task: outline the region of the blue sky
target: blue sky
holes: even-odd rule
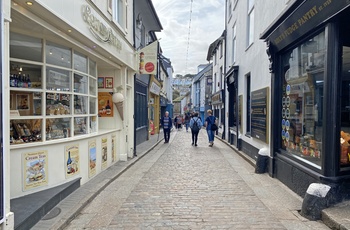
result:
[[[174,75],[179,74],[184,75],[188,73],[193,74],[197,74],[197,65],[209,63],[206,59],[208,49],[210,44],[220,37],[224,29],[225,1],[223,0],[193,0],[192,5],[192,12],[190,36],[190,40],[187,59],[187,52],[189,25],[191,0],[152,0],[155,9],[163,27],[163,31],[156,33],[163,51],[163,55],[171,60],[174,70]]]

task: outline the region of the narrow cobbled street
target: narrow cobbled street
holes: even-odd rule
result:
[[[299,215],[298,211],[301,207],[302,199],[293,193],[281,183],[265,174],[254,174],[254,167],[243,159],[232,149],[228,145],[217,139],[213,147],[208,147],[208,142],[205,130],[201,130],[197,147],[191,146],[191,134],[184,129],[171,131],[170,143],[161,143],[118,178],[103,191],[87,206],[80,213],[65,229],[225,229],[330,229],[321,222],[309,221]]]

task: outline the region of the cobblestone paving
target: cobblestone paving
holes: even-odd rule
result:
[[[200,131],[198,147],[191,146],[191,133],[184,130],[173,132],[170,144],[161,144],[139,161],[95,198],[70,224],[66,229],[223,229],[329,229],[320,222],[311,222],[299,216],[294,201],[299,205],[300,201],[290,192],[267,175],[254,174],[254,168],[247,163],[225,144],[217,140],[212,148],[208,147],[205,130]],[[272,180],[274,184],[269,184]]]

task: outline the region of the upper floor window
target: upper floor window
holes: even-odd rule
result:
[[[228,13],[227,11],[228,15],[228,17],[229,19],[232,15],[232,1],[230,0],[228,3]]]
[[[232,59],[232,63],[231,61],[232,64],[235,63],[235,59],[236,45],[236,25],[233,26],[232,39],[232,49],[231,53],[232,51],[232,57],[231,55]]]
[[[247,46],[251,45],[253,43],[254,35],[254,0],[249,0],[248,3],[247,21]]]
[[[221,43],[220,48],[220,58],[222,58],[223,54],[223,43]]]
[[[113,14],[113,18],[115,22],[116,22],[120,25],[123,26],[123,19],[124,13],[123,15],[124,9],[124,7],[123,0],[114,0]]]

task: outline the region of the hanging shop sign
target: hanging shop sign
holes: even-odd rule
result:
[[[215,93],[212,97],[212,105],[219,104],[223,103],[222,99],[223,97],[223,90],[218,91],[220,92]]]
[[[159,95],[161,90],[161,87],[158,85],[153,81],[152,82],[150,86],[150,92],[154,94]]]
[[[157,63],[158,45],[158,41],[154,41],[154,42],[146,46],[139,51],[139,73],[142,74],[154,74],[154,76],[157,72]]]
[[[265,142],[268,143],[268,96],[269,88],[267,87],[256,91],[251,92],[251,133],[252,137],[256,138]]]
[[[87,5],[83,5],[82,8],[82,16],[85,23],[88,24],[90,32],[92,33],[94,37],[96,37],[99,41],[110,44],[117,48],[118,52],[122,50],[122,43],[118,38],[112,28],[108,26],[106,22],[103,22],[103,18],[99,17],[97,13],[92,11],[92,9]]]

